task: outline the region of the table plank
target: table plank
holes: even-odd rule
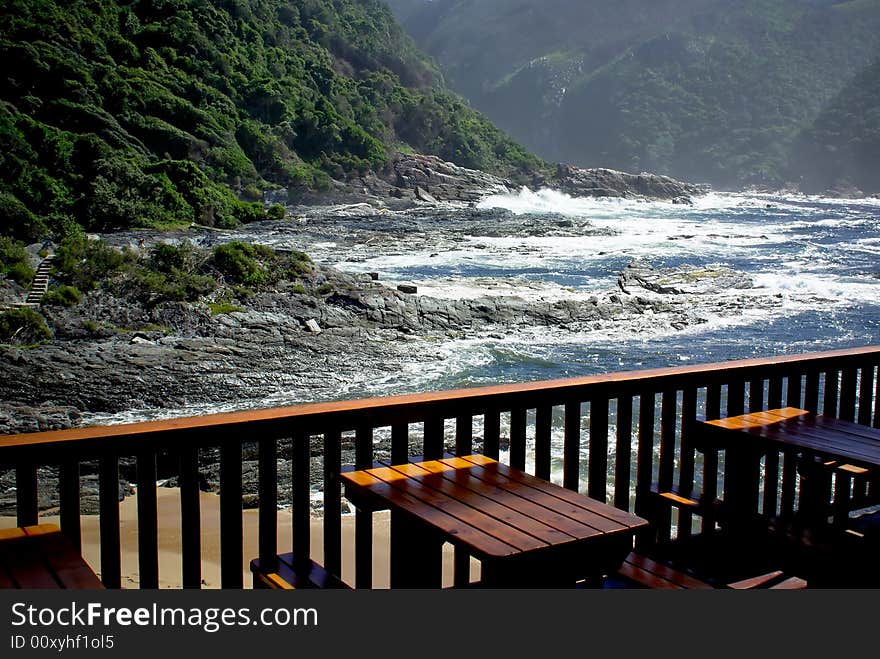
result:
[[[623,529],[633,529],[643,527],[648,523],[642,518],[572,491],[559,487],[552,483],[513,469],[501,463],[477,454],[463,457],[467,461],[484,468],[486,472],[508,477],[554,497],[560,499],[577,507],[618,524]]]
[[[573,517],[566,516],[554,508],[542,505],[516,492],[516,488],[505,489],[503,485],[491,480],[483,480],[476,475],[477,468],[472,464],[459,458],[452,458],[439,461],[419,464],[419,466],[433,473],[437,473],[463,487],[515,509],[556,529],[574,537],[586,537],[600,533],[598,529]],[[552,505],[560,501],[545,496],[544,500]],[[574,509],[574,514],[577,514],[578,509]],[[536,491],[540,498],[541,493]]]
[[[466,504],[438,491],[423,487],[392,467],[384,467],[367,470],[367,472],[403,492],[434,508],[439,509],[458,520],[459,524],[474,527],[495,538],[522,551],[527,551],[546,547],[548,543],[525,533],[512,526],[469,506]]]
[[[408,476],[412,480],[418,482],[431,489],[442,493],[504,524],[510,525],[548,544],[557,544],[574,540],[577,536],[561,531],[547,524],[538,517],[530,516],[511,506],[511,497],[500,502],[495,498],[488,497],[471,487],[466,487],[455,480],[445,479],[442,473],[428,471],[429,463],[415,464],[394,466],[393,468]],[[594,529],[583,528],[584,532],[594,534],[599,533]],[[467,478],[467,472],[459,472],[461,476]]]
[[[481,465],[476,465],[463,460],[469,467],[465,467],[469,474],[490,486],[495,487],[521,499],[555,512],[556,514],[594,530],[583,537],[623,530],[628,527],[583,507],[528,484],[520,480],[512,478]],[[571,491],[560,488],[565,494]],[[584,497],[571,492],[576,497]]]
[[[876,467],[880,465],[880,432],[875,439],[868,428],[866,433],[853,428],[854,424],[824,417],[793,408],[781,409],[704,422],[710,427],[740,433],[781,445],[805,450],[824,457],[841,458]]]
[[[519,552],[519,548],[504,542],[467,523],[463,523],[456,517],[443,510],[430,506],[426,507],[423,501],[397,488],[367,471],[347,472],[341,475],[343,480],[352,484],[364,492],[384,499],[401,510],[418,517],[435,528],[446,529],[458,540],[469,547],[475,554],[482,553],[489,556],[510,556]]]

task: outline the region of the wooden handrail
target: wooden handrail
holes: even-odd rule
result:
[[[365,418],[379,412],[401,415],[411,408],[442,407],[448,406],[454,411],[456,405],[467,401],[476,402],[488,409],[503,406],[507,399],[525,395],[544,394],[558,404],[565,401],[566,395],[594,385],[618,386],[619,391],[611,392],[612,396],[650,388],[659,380],[673,377],[680,380],[676,386],[688,386],[691,379],[719,381],[736,377],[738,371],[766,370],[770,372],[786,366],[809,368],[810,364],[835,360],[860,362],[863,357],[875,354],[880,361],[880,345],[831,351],[633,371],[615,372],[574,378],[448,390],[434,392],[317,403],[121,424],[85,427],[0,436],[0,451],[17,447],[44,447],[72,441],[134,439],[140,441],[159,440],[168,441],[170,434],[204,431],[208,433],[220,427],[255,425],[285,429],[291,420],[314,420],[317,426],[326,421],[326,417],[341,417],[338,426],[353,429]]]

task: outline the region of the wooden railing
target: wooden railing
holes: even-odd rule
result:
[[[100,575],[106,587],[121,588],[120,525],[118,486],[120,458],[136,459],[139,587],[156,588],[159,582],[157,518],[157,465],[177,473],[180,489],[182,586],[200,588],[202,551],[200,530],[199,453],[210,449],[219,452],[221,587],[242,588],[245,562],[253,556],[243,556],[242,487],[243,448],[255,445],[259,464],[259,555],[265,566],[278,553],[278,457],[289,458],[292,471],[292,546],[294,555],[305,564],[310,557],[310,472],[313,456],[321,455],[323,490],[323,565],[331,574],[342,575],[342,497],[340,478],[344,442],[354,444],[354,466],[363,468],[380,461],[398,464],[418,455],[428,459],[477,451],[653,520],[652,535],[638,539],[646,545],[707,530],[714,522],[705,516],[695,521],[687,509],[668,516],[656,516],[653,493],[672,490],[686,496],[699,487],[704,498],[723,496],[724,482],[737,475],[725,473],[719,455],[697,453],[683,428],[698,415],[713,417],[787,405],[880,427],[879,347],[601,375],[581,378],[299,406],[111,426],[83,428],[0,437],[0,469],[15,469],[18,525],[35,524],[39,516],[37,470],[42,465],[58,466],[61,529],[77,544],[81,539],[80,476],[82,462],[96,461],[100,482]],[[784,515],[797,509],[799,479],[791,456],[770,455],[765,458],[761,504],[765,515]],[[372,516],[358,511],[355,526],[355,576],[346,580],[357,587],[372,587]],[[455,583],[467,582],[469,557],[455,556]],[[375,455],[374,437],[390,435],[390,455]],[[839,478],[834,487],[853,487],[846,478]]]

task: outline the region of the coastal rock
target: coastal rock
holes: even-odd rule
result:
[[[433,203],[440,201],[475,201],[488,195],[508,191],[513,186],[507,181],[482,171],[465,168],[443,160],[435,156],[416,154],[400,154],[392,161],[387,180],[402,190],[411,190],[414,196],[422,201]]]
[[[753,282],[748,275],[722,267],[703,267],[688,265],[673,268],[655,269],[652,265],[641,259],[633,259],[620,274],[618,278],[618,287],[623,293],[631,294],[634,287],[664,295],[709,295],[728,292],[733,290],[753,288]]]
[[[669,177],[648,173],[632,174],[605,168],[596,168],[584,169],[572,165],[560,164],[557,168],[556,175],[550,183],[551,187],[576,197],[619,197],[652,200],[669,200],[682,199],[707,193],[708,187],[684,182]]]

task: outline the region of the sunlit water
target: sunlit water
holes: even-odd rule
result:
[[[380,271],[384,283],[416,283],[420,294],[443,298],[474,297],[483,293],[549,300],[583,298],[616,290],[618,273],[637,257],[660,269],[676,266],[721,266],[750,275],[752,289],[718,292],[715,298],[737,298],[738,313],[718,315],[708,300],[694,299],[693,305],[703,322],[680,330],[622,327],[589,332],[536,327],[501,335],[495,332],[474,338],[433,341],[430,348],[439,357],[387,375],[339,384],[338,397],[351,398],[588,375],[599,373],[797,353],[880,343],[880,199],[838,200],[814,197],[716,193],[694,198],[693,206],[614,199],[574,199],[554,191],[524,191],[487,198],[479,206],[484,209],[503,208],[518,214],[548,214],[548,222],[564,216],[598,229],[588,235],[537,236],[519,235],[467,236],[456,230],[454,212],[449,215],[449,241],[442,228],[435,244],[430,241],[411,251],[356,244],[356,258],[332,241],[302,245],[297,227],[267,236],[265,242],[303,248],[319,260],[352,272]],[[149,417],[210,412],[220,408],[192,407],[185,411],[155,410],[94,418],[100,422],[117,422]],[[264,405],[292,404],[305,401],[302,390],[261,399]]]
[[[449,342],[449,358],[427,373],[421,366],[417,388],[440,388],[585,375],[603,372],[668,366],[876,344],[880,339],[880,200],[836,200],[806,197],[735,194],[713,194],[696,198],[693,206],[614,200],[574,199],[555,192],[523,192],[488,198],[479,205],[484,208],[501,207],[520,213],[555,213],[588,220],[594,227],[614,230],[614,235],[531,237],[472,237],[453,250],[376,256],[356,262],[337,264],[344,269],[381,272],[386,280],[416,283],[420,293],[441,297],[470,297],[486,293],[485,282],[500,279],[514,283],[499,293],[544,298],[584,297],[614,289],[618,274],[634,258],[644,259],[658,269],[682,265],[725,267],[751,275],[754,289],[729,293],[755,297],[755,305],[745,304],[738,315],[706,318],[700,325],[663,333],[574,333],[537,328],[505,337]],[[759,301],[773,298],[771,309]]]

